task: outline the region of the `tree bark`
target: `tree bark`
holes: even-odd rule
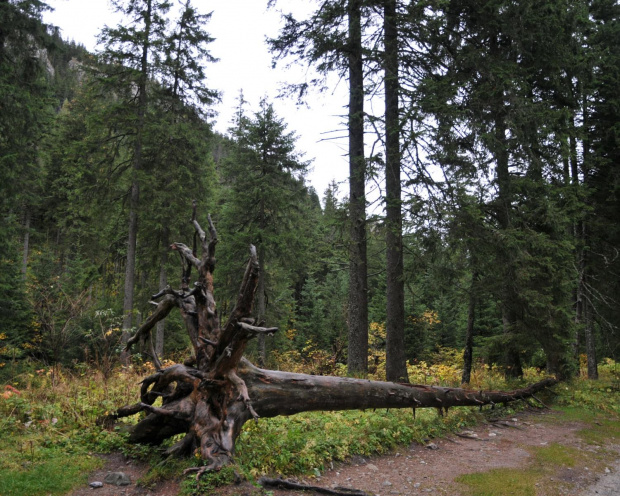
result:
[[[265,319],[266,309],[266,293],[265,274],[262,270],[259,275],[258,283],[257,306],[258,306],[257,313],[257,321],[262,323]],[[258,334],[258,357],[260,366],[265,366],[267,356],[265,334]],[[262,243],[258,249],[258,259],[260,267],[263,267],[265,262],[265,251],[264,246]]]
[[[385,145],[386,161],[385,173],[386,183],[386,269],[387,276],[386,293],[387,306],[386,311],[386,377],[388,381],[409,382],[406,364],[404,332],[405,328],[403,260],[401,194],[401,169],[399,106],[399,90],[396,0],[387,0],[384,4],[384,53],[385,123],[386,141]]]
[[[128,231],[128,238],[123,305],[123,329],[122,340],[125,344],[129,338],[133,317],[133,305],[135,281],[135,269],[137,245],[139,197],[140,190],[138,174],[142,166],[143,131],[147,105],[147,93],[146,88],[148,79],[151,24],[152,24],[152,0],[147,0],[147,9],[142,13],[145,25],[145,33],[142,48],[140,76],[138,82],[138,100],[136,112],[137,120],[135,130],[136,134],[134,144],[132,168],[133,176],[130,194],[130,201]],[[128,364],[128,357],[123,353],[121,359],[124,364]]]
[[[22,251],[22,265],[21,269],[22,275],[22,281],[26,281],[29,252],[30,230],[31,215],[30,210],[26,205],[24,215],[25,215],[24,224],[23,253]]]
[[[174,435],[185,434],[184,438],[169,449],[168,454],[191,455],[197,448],[208,465],[191,469],[199,476],[210,470],[218,470],[231,461],[236,438],[246,420],[294,414],[305,411],[376,408],[435,407],[442,414],[454,406],[475,406],[513,401],[527,397],[556,382],[548,379],[530,387],[512,392],[484,391],[468,391],[462,389],[372,381],[350,378],[306,375],[257,368],[242,356],[249,339],[261,334],[273,334],[278,329],[262,327],[251,317],[260,271],[256,249],[251,245],[249,259],[235,305],[225,325],[221,325],[213,293],[213,273],[215,266],[215,247],[219,239],[209,216],[209,236],[204,232],[196,220],[194,204],[193,224],[201,241],[202,253],[201,259],[183,243],[172,243],[171,248],[179,252],[185,264],[197,268],[198,278],[191,292],[187,290],[188,269],[183,271],[183,289],[177,291],[168,287],[152,298],[159,301],[155,310],[127,343],[127,351],[138,341],[146,341],[152,329],[176,307],[181,311],[193,348],[193,356],[185,362],[164,369],[156,362],[157,371],[142,381],[139,402],[121,408],[110,418],[115,419],[145,411],[149,414],[135,426],[130,435],[130,442],[157,444]],[[160,396],[163,402],[161,407],[152,406]]]
[[[463,384],[469,384],[471,376],[472,363],[473,357],[473,340],[474,334],[476,298],[475,286],[478,276],[477,272],[473,272],[469,295],[468,313],[466,334],[463,358],[464,358],[464,367],[461,382]]]
[[[162,247],[160,272],[159,283],[159,288],[162,292],[167,286],[167,277],[166,268],[168,261],[169,228],[165,226],[162,231],[162,239],[161,243]],[[164,351],[165,321],[162,320],[157,323],[156,329],[155,346],[155,352],[158,357],[162,357]]]
[[[513,286],[514,282],[514,276],[513,257],[508,246],[499,246],[500,253],[499,258],[503,266],[501,286],[501,306],[504,338],[504,364],[507,376],[515,378],[523,375],[522,366],[518,348],[514,340],[517,321],[514,308],[517,304],[517,297]],[[509,169],[509,158],[508,145],[506,137],[506,125],[500,111],[496,109],[495,124],[495,154],[498,191],[498,218],[500,231],[505,231],[510,228],[512,221],[511,217],[512,203],[512,187]]]
[[[368,310],[367,277],[366,205],[365,188],[366,165],[364,155],[364,90],[361,30],[361,0],[348,0],[348,19],[349,41],[348,47],[349,79],[349,115],[348,119],[349,135],[349,186],[350,246],[349,259],[350,266],[348,316],[348,372],[352,375],[366,376],[368,369]]]
[[[598,380],[598,369],[596,355],[596,347],[594,330],[592,326],[591,316],[593,310],[592,303],[586,300],[584,304],[583,312],[584,316],[584,334],[587,358],[587,369],[588,379],[594,380]],[[582,220],[581,232],[583,245],[582,252],[582,256],[583,264],[581,277],[582,287],[582,297],[585,298],[585,292],[588,281],[588,252],[586,247],[588,244],[588,219],[587,217]],[[583,150],[582,173],[584,180],[584,186],[588,188],[590,180],[590,142],[586,134],[583,141]],[[587,98],[584,94],[583,101],[583,128],[588,129],[589,123],[588,105]]]

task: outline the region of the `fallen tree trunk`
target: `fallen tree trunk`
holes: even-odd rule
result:
[[[139,402],[120,408],[111,418],[126,417],[145,410],[149,414],[132,429],[130,441],[157,445],[169,437],[182,433],[187,435],[167,451],[171,454],[190,455],[197,449],[208,465],[191,469],[200,475],[208,470],[218,470],[231,461],[236,440],[244,423],[251,419],[295,414],[306,411],[378,408],[414,408],[435,407],[441,415],[451,407],[505,403],[530,397],[557,381],[550,378],[525,388],[510,392],[492,391],[473,391],[456,388],[403,384],[338,377],[305,375],[257,368],[242,356],[247,342],[257,335],[273,334],[277,329],[257,325],[251,314],[260,269],[254,247],[250,247],[250,255],[236,303],[225,325],[221,327],[213,293],[213,276],[217,233],[209,217],[209,239],[196,220],[196,206],[194,202],[192,221],[196,231],[193,250],[178,242],[170,246],[180,254],[183,267],[181,290],[167,289],[152,297],[160,300],[154,312],[127,343],[127,349],[140,340],[145,341],[157,322],[167,316],[175,307],[180,310],[193,346],[193,355],[185,363],[162,369],[157,354],[150,348],[157,371],[142,381]],[[197,269],[198,277],[193,289],[188,288],[192,267]],[[201,259],[195,253],[198,238],[202,248]],[[160,396],[163,402],[161,407],[152,406]]]

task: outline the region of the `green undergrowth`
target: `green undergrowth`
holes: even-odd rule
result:
[[[236,467],[229,466],[224,468],[218,472],[210,473],[201,477],[199,481],[196,481],[195,477],[187,477],[182,481],[179,496],[205,496],[211,494],[213,490],[219,487],[230,485],[234,483],[238,476]]]
[[[86,483],[86,474],[102,463],[96,454],[118,451],[146,462],[152,467],[139,482],[142,486],[153,487],[157,482],[178,477],[186,467],[203,463],[199,458],[177,461],[163,460],[161,450],[127,443],[126,427],[138,420],[139,416],[127,420],[111,431],[96,425],[96,419],[119,406],[137,401],[139,381],[150,371],[137,368],[116,371],[106,379],[93,370],[70,374],[66,371],[43,369],[15,378],[0,391],[0,496],[29,496],[65,494],[74,486]],[[476,407],[451,408],[447,416],[439,417],[434,409],[417,409],[415,420],[410,409],[333,412],[313,412],[246,423],[237,443],[236,465],[229,470],[204,476],[198,486],[192,476],[183,480],[183,494],[207,494],[214,487],[229,483],[234,472],[251,481],[262,475],[318,475],[335,463],[357,456],[367,457],[402,449],[413,443],[421,443],[473,425],[483,418]],[[593,383],[581,380],[556,386],[556,397],[540,396],[544,402],[552,402],[561,409],[565,420],[588,420],[589,424],[582,435],[588,442],[600,444],[611,436],[618,437],[620,428],[616,422],[619,406],[618,393],[603,380]],[[485,409],[485,415],[509,415],[515,410]],[[502,384],[498,388],[511,389],[519,384]],[[511,408],[521,408],[524,404],[518,403]]]
[[[452,409],[448,416],[440,418],[434,410],[418,409],[415,421],[411,410],[392,410],[328,412],[310,412],[288,417],[280,417],[247,423],[237,442],[237,462],[253,477],[265,474],[293,475],[298,474],[317,474],[330,467],[333,462],[342,461],[351,456],[368,456],[385,453],[413,442],[421,443],[475,423],[481,418],[470,408]]]
[[[79,372],[74,374],[45,368],[13,378],[10,383],[0,387],[0,496],[31,496],[64,495],[77,485],[87,483],[87,474],[103,464],[102,459],[95,455],[120,450],[130,455],[135,448],[127,445],[127,435],[121,428],[106,430],[96,425],[96,420],[117,405],[126,403],[129,395],[133,396],[138,374],[133,371],[118,373],[108,381],[95,373]]]

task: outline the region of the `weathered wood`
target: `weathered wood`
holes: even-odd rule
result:
[[[302,484],[287,480],[281,479],[274,479],[265,477],[261,477],[258,482],[262,486],[266,488],[295,490],[298,491],[310,491],[315,494],[324,494],[334,496],[367,496],[369,493],[356,489],[338,487],[331,489],[318,486]]]
[[[208,464],[188,470],[198,476],[209,470],[217,470],[231,462],[236,440],[244,423],[251,419],[297,414],[304,411],[379,408],[412,408],[431,407],[442,413],[452,406],[476,406],[514,401],[534,396],[539,391],[555,383],[555,379],[547,379],[529,387],[509,392],[493,391],[477,391],[434,386],[403,384],[338,377],[305,375],[257,368],[242,356],[248,341],[257,335],[274,334],[278,328],[258,326],[251,314],[260,272],[256,249],[252,246],[236,303],[225,325],[221,326],[213,292],[213,277],[217,233],[210,217],[208,235],[196,221],[195,204],[191,221],[202,249],[201,257],[182,243],[175,243],[170,247],[180,254],[183,266],[181,290],[165,289],[152,298],[160,300],[155,310],[127,343],[127,351],[139,340],[146,340],[157,322],[165,318],[175,306],[181,311],[193,348],[193,357],[182,364],[159,370],[142,381],[139,402],[118,409],[110,418],[115,419],[145,411],[149,414],[133,428],[130,437],[131,442],[159,444],[169,437],[182,433],[187,435],[167,451],[171,454],[188,455],[197,450]],[[197,268],[198,277],[193,289],[189,290],[191,267]],[[162,397],[161,407],[153,406],[156,399]]]

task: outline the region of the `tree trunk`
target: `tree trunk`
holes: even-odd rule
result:
[[[386,331],[386,377],[388,381],[409,382],[406,364],[404,331],[405,327],[402,228],[401,194],[399,102],[398,52],[397,35],[396,0],[387,0],[384,5],[384,43],[385,47],[384,62],[386,153],[386,259],[387,286]]]
[[[587,377],[591,380],[598,380],[598,370],[596,354],[596,344],[594,332],[592,326],[592,321],[590,317],[590,310],[588,306],[586,306],[586,310],[585,329],[584,329],[587,360]]]
[[[348,5],[349,55],[349,166],[350,170],[349,179],[350,190],[349,203],[350,227],[350,265],[348,323],[348,372],[352,375],[366,376],[368,369],[368,323],[367,268],[365,179],[366,173],[364,154],[364,100],[361,28],[361,0],[349,0]]]
[[[138,83],[137,121],[135,130],[136,134],[134,144],[132,169],[133,167],[133,176],[130,194],[130,202],[128,232],[128,241],[124,288],[123,309],[123,328],[122,340],[125,344],[129,338],[132,325],[133,304],[135,281],[135,269],[137,245],[139,196],[140,190],[137,176],[142,166],[143,131],[147,105],[147,95],[146,88],[148,79],[149,63],[148,57],[150,49],[150,29],[152,21],[152,7],[151,0],[147,0],[147,10],[143,13],[145,24],[145,33],[142,48],[140,77]],[[128,364],[128,357],[122,353],[121,360],[124,364]]]
[[[467,326],[463,359],[464,357],[464,367],[461,382],[463,384],[469,384],[471,376],[472,363],[473,357],[473,340],[474,334],[475,314],[476,300],[475,285],[478,275],[475,271],[474,271],[470,288],[469,297],[468,311]]]
[[[167,285],[167,277],[166,268],[168,261],[169,230],[167,226],[162,229],[162,239],[161,243],[162,247],[160,272],[159,283],[159,287],[160,291],[164,291]],[[164,351],[165,321],[162,320],[157,323],[155,341],[155,352],[158,357],[162,357]]]
[[[133,303],[135,280],[135,270],[138,224],[138,215],[137,210],[139,202],[139,185],[137,181],[133,181],[130,192],[130,206],[128,228],[128,235],[124,285],[123,312],[123,342],[126,342],[129,337],[129,331],[132,327],[133,321]]]
[[[513,257],[508,246],[498,246],[500,251],[499,258],[503,267],[501,278],[501,305],[504,339],[504,365],[507,376],[515,378],[523,375],[522,367],[518,348],[515,342],[515,329],[517,322],[514,308],[517,304],[517,296],[514,289],[514,276]],[[509,156],[504,117],[498,112],[495,118],[495,148],[494,152],[496,163],[496,170],[498,189],[498,218],[500,231],[505,231],[510,228],[512,221],[512,187],[509,169]]]
[[[258,284],[257,307],[258,305],[257,314],[257,320],[259,323],[265,321],[266,309],[266,295],[265,274],[262,270],[259,275]],[[267,356],[265,334],[258,334],[258,357],[260,366],[265,366]],[[260,244],[258,251],[258,259],[260,267],[264,267],[265,261],[265,254],[264,245]]]
[[[194,205],[193,224],[201,240],[202,254],[200,259],[185,244],[175,243],[170,248],[179,252],[185,263],[198,270],[198,279],[191,291],[167,289],[152,297],[160,300],[155,311],[127,343],[127,351],[139,340],[145,341],[158,321],[166,317],[173,308],[179,308],[194,350],[193,356],[184,365],[179,364],[163,369],[156,362],[157,372],[141,381],[140,402],[119,409],[110,419],[115,419],[145,411],[149,414],[132,429],[130,440],[138,443],[159,444],[169,437],[184,433],[185,437],[168,450],[168,454],[191,455],[197,447],[209,465],[192,469],[200,475],[206,471],[219,469],[231,461],[236,440],[246,420],[317,410],[339,410],[375,408],[435,407],[441,414],[454,406],[476,406],[523,399],[555,383],[555,379],[548,379],[528,388],[511,392],[469,391],[463,389],[369,381],[361,379],[309,375],[259,369],[242,357],[248,340],[260,334],[273,334],[278,329],[262,327],[251,316],[260,270],[256,248],[250,246],[250,256],[235,305],[225,325],[221,326],[213,293],[213,271],[215,267],[215,248],[218,241],[216,231],[209,216],[209,237],[196,221]],[[186,286],[188,271],[184,269],[182,286]],[[151,406],[161,396],[162,407]]]
[[[24,224],[23,252],[22,259],[22,266],[21,270],[22,274],[22,280],[25,281],[27,276],[27,271],[29,252],[30,225],[31,219],[31,215],[30,210],[26,205],[24,215],[25,215]]]
[[[583,263],[581,278],[581,282],[582,296],[585,300],[583,309],[584,321],[584,334],[587,359],[587,369],[588,379],[594,380],[598,379],[598,369],[597,365],[595,337],[591,316],[593,311],[592,302],[585,299],[585,292],[588,282],[588,252],[587,248],[588,242],[588,219],[586,213],[586,217],[582,222],[581,236],[583,245],[581,254]],[[588,188],[590,180],[590,142],[586,134],[583,141],[582,173],[584,180],[584,186]],[[583,128],[587,130],[589,125],[587,96],[584,95],[582,104],[583,112]]]

